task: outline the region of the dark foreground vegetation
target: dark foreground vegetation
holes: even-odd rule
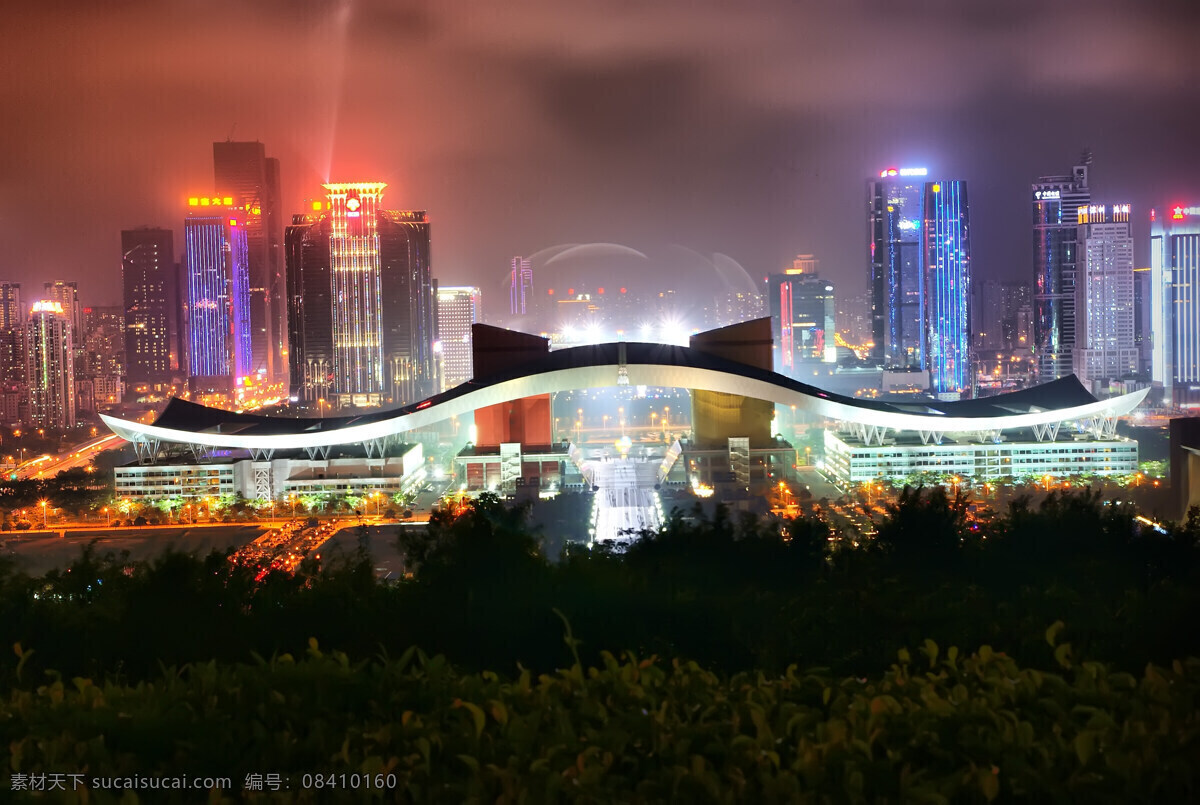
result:
[[[1196,801],[1200,796],[1200,663],[1200,628],[1199,517],[1161,533],[1086,491],[1052,495],[1035,507],[1019,502],[990,523],[972,522],[966,500],[935,491],[905,491],[871,543],[850,546],[816,519],[775,522],[676,519],[621,552],[567,550],[557,564],[545,561],[521,513],[486,497],[458,518],[445,517],[403,545],[416,573],[398,586],[378,583],[366,551],[262,580],[220,557],[167,556],[145,565],[87,553],[68,571],[33,580],[7,571],[0,580],[0,634],[16,650],[0,666],[5,686],[0,727],[13,771],[103,774],[199,774],[231,777],[238,798],[247,773],[289,774],[291,799],[326,802],[362,796],[300,789],[304,772],[381,773],[387,801],[783,801]],[[141,801],[198,801],[195,795],[157,793]]]

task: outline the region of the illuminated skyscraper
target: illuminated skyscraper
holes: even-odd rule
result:
[[[250,325],[252,373],[281,378],[288,372],[283,356],[286,345],[286,298],[282,248],[282,217],[279,207],[281,198],[279,164],[277,159],[266,157],[264,144],[257,142],[226,142],[213,143],[215,187],[219,195],[232,197],[234,205],[243,208],[248,260]]]
[[[326,184],[329,202],[313,202],[313,213],[295,216],[285,235],[289,292],[289,357],[292,394],[311,403],[321,399],[347,405],[401,404],[428,396],[437,390],[437,368],[433,347],[436,336],[436,303],[430,265],[429,223],[424,211],[390,211],[379,207],[384,183]]]
[[[810,255],[805,255],[794,262],[792,268],[768,277],[768,304],[772,325],[773,339],[778,349],[775,365],[781,373],[795,377],[804,364],[836,361],[835,297],[833,284],[817,275],[817,260]]]
[[[7,330],[17,328],[23,324],[25,317],[25,311],[21,304],[21,283],[7,282],[0,282],[0,330]]]
[[[182,307],[177,265],[175,261],[172,230],[142,228],[122,231],[122,280],[124,297],[126,381],[132,386],[142,383],[168,383],[179,369],[183,351],[180,322]]]
[[[887,367],[924,368],[925,331],[925,294],[921,234],[924,179],[928,172],[925,168],[890,168],[880,172],[880,180],[868,182],[871,273],[870,277],[872,337],[873,345],[871,355]]]
[[[480,322],[480,288],[443,286],[437,289],[437,309],[439,340],[442,364],[441,378],[443,390],[455,387],[473,377],[472,356],[472,325]]]
[[[1070,375],[1074,370],[1074,352],[1077,336],[1076,311],[1076,279],[1078,255],[1078,207],[1088,207],[1091,192],[1088,183],[1091,155],[1085,154],[1080,164],[1075,166],[1071,175],[1044,176],[1032,185],[1035,301],[1035,355],[1040,383]]]
[[[1184,407],[1200,407],[1200,205],[1185,206],[1177,203],[1160,211],[1151,210],[1151,323],[1152,379],[1156,386],[1162,384],[1165,402]]]
[[[25,310],[21,302],[21,287],[19,283],[0,282],[0,386],[6,391],[11,390],[20,394],[20,384],[24,383],[26,374],[26,360],[24,348],[24,333]]]
[[[518,256],[512,258],[510,277],[510,315],[515,316],[522,316],[532,312],[531,308],[533,303],[533,274],[530,259]]]
[[[1082,206],[1078,207],[1077,326],[1078,338],[1074,371],[1081,381],[1090,385],[1134,375],[1138,369],[1138,351],[1134,328],[1135,298],[1133,252],[1129,204]]]
[[[33,304],[27,324],[25,341],[31,424],[38,427],[61,429],[74,428],[76,417],[75,385],[73,367],[73,343],[70,320],[58,301],[43,300]]]
[[[253,372],[246,213],[229,196],[203,200],[210,204],[193,204],[196,198],[189,199],[190,216],[185,222],[185,271],[187,286],[188,373],[194,388],[227,391],[244,385]]]
[[[970,323],[970,260],[969,209],[965,182],[956,180],[926,182],[924,190],[924,221],[922,229],[922,246],[925,293],[926,365],[930,373],[931,391],[943,399],[969,394],[972,387],[972,337]]]

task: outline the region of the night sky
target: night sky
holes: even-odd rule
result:
[[[181,228],[187,194],[212,191],[211,142],[260,139],[281,163],[287,217],[327,179],[387,181],[386,207],[428,209],[433,223],[433,273],[444,284],[480,284],[489,312],[499,310],[499,285],[510,257],[563,243],[618,242],[651,256],[640,276],[650,285],[690,287],[717,252],[759,276],[783,266],[798,252],[814,252],[841,289],[863,291],[866,277],[865,181],[887,166],[925,165],[934,176],[969,181],[975,277],[1021,278],[1031,275],[1029,184],[1041,174],[1068,173],[1085,146],[1094,152],[1092,182],[1096,201],[1130,201],[1142,221],[1149,206],[1200,199],[1200,2],[967,0],[794,2],[536,0],[532,2],[244,0],[7,3],[0,33],[0,279],[37,283],[49,279],[78,280],[85,303],[119,304],[119,230],[145,224]],[[1148,260],[1147,240],[1139,237],[1137,262]]]

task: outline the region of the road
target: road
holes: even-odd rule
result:
[[[56,455],[45,455],[30,459],[17,466],[15,473],[18,479],[52,478],[60,472],[72,468],[90,466],[96,455],[107,450],[119,448],[125,444],[124,440],[113,433],[91,440],[67,452]]]

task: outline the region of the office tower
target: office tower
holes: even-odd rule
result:
[[[1151,377],[1152,353],[1151,313],[1153,272],[1150,265],[1134,268],[1134,338],[1138,351],[1138,368],[1137,373],[1140,378],[1147,380]]]
[[[978,289],[976,294],[978,318],[973,315],[973,326],[976,332],[978,349],[985,351],[1009,351],[1027,349],[1031,345],[1032,289],[1028,282],[1005,282],[994,280],[986,280],[981,283],[972,283],[972,287]]]
[[[194,390],[228,391],[244,386],[253,371],[247,237],[245,223],[247,215],[231,197],[215,197],[202,204],[194,197],[189,199],[189,214],[184,227],[185,246],[184,269],[187,285],[187,308],[188,377]]]
[[[768,301],[774,341],[778,350],[776,365],[781,373],[793,376],[806,364],[836,361],[835,297],[833,284],[816,274],[817,264],[814,258],[801,265],[799,260],[783,272],[768,276]]]
[[[437,317],[442,368],[441,375],[443,390],[455,387],[473,377],[472,358],[472,325],[480,322],[480,289],[476,287],[454,286],[439,286],[437,293]]]
[[[246,211],[244,223],[247,244],[252,372],[256,375],[282,379],[287,373],[284,357],[286,347],[286,295],[282,248],[282,220],[279,164],[277,159],[266,157],[264,144],[257,142],[226,142],[213,143],[215,188],[220,196],[232,196],[234,205]]]
[[[889,367],[924,368],[925,329],[925,296],[921,232],[926,168],[890,168],[880,172],[879,180],[869,182],[870,274],[869,282],[872,302],[871,357]]]
[[[21,283],[7,282],[0,282],[0,330],[8,330],[21,327],[25,318],[25,312],[21,302]]]
[[[762,317],[764,313],[764,298],[762,293],[742,291],[729,291],[715,295],[713,311],[707,322],[709,329],[719,328]],[[614,313],[619,315],[626,311],[621,311],[619,302],[627,298],[629,294],[622,294],[616,297],[618,304],[613,305]],[[634,324],[633,320],[626,321],[627,316],[620,319],[628,327]]]
[[[1088,207],[1090,200],[1089,175],[1091,155],[1086,153],[1070,175],[1044,176],[1032,185],[1035,302],[1035,355],[1039,382],[1045,382],[1071,374],[1074,367],[1073,351],[1076,344],[1076,278],[1078,255],[1078,207]]]
[[[322,399],[344,405],[402,404],[424,398],[437,391],[437,370],[433,346],[437,336],[435,286],[430,269],[430,231],[426,212],[383,210],[380,204],[384,183],[327,184],[328,203],[313,202],[313,213],[295,216],[285,236],[289,297],[288,323],[291,394],[310,403]]]
[[[84,368],[83,375],[92,387],[95,410],[106,410],[120,403],[124,393],[124,311],[122,307],[87,307],[83,309],[84,319]]]
[[[75,386],[73,368],[73,345],[70,322],[60,302],[43,299],[33,305],[26,326],[26,359],[29,388],[30,422],[37,427],[64,429],[74,427],[76,415]]]
[[[969,209],[965,182],[957,180],[926,182],[924,190],[924,222],[922,230],[922,249],[925,291],[926,362],[929,370],[931,391],[940,398],[951,399],[970,393],[973,382],[970,317],[970,260]]]
[[[512,258],[510,277],[510,315],[515,316],[523,316],[532,312],[533,298],[533,274],[530,259],[518,256]]]
[[[1151,210],[1151,320],[1152,381],[1163,388],[1165,402],[1182,407],[1200,406],[1200,206],[1173,205],[1161,211]]]
[[[873,340],[872,321],[872,293],[867,293],[845,296],[838,301],[837,314],[838,332],[846,342],[856,348],[864,348],[869,352],[870,348],[868,344]]]
[[[173,232],[167,229],[141,228],[122,231],[122,277],[124,308],[124,334],[126,379],[129,385],[169,383],[175,372],[179,371],[183,354],[181,316],[183,299],[179,284],[178,268],[174,254]]]
[[[1134,279],[1133,246],[1129,204],[1093,205],[1077,208],[1078,231],[1076,241],[1078,250],[1076,315],[1078,340],[1074,356],[1074,371],[1081,381],[1098,389],[1102,382],[1137,374],[1138,350],[1134,335]]]
[[[78,282],[55,281],[44,283],[44,299],[59,302],[73,329],[73,342],[77,348],[82,345],[81,335],[83,331],[83,312],[78,300]]]

